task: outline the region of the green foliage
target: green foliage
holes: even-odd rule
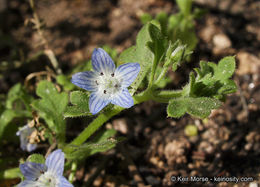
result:
[[[167,30],[168,20],[168,16],[165,12],[161,12],[157,14],[155,19],[159,22],[162,34],[165,36],[167,36]]]
[[[63,86],[64,90],[69,91],[75,88],[75,85],[71,83],[70,79],[65,75],[61,74],[63,75],[59,75],[56,77],[57,83]]]
[[[151,51],[152,51],[154,55],[154,59],[153,62],[155,63],[154,66],[157,66],[160,61],[163,61],[163,57],[165,56],[165,51],[166,51],[168,46],[168,42],[164,36],[162,34],[159,28],[153,24],[151,22],[149,25],[148,23],[148,28],[149,34],[152,40],[147,42],[147,45]]]
[[[39,154],[33,154],[29,156],[26,161],[29,162],[39,163],[44,164],[45,163],[45,159],[43,155]]]
[[[181,13],[185,16],[189,16],[191,12],[192,2],[192,0],[176,0],[176,4],[177,2],[179,9],[180,7]]]
[[[167,112],[170,117],[180,117],[186,113],[190,114],[197,117],[203,118],[207,117],[212,109],[218,108],[221,104],[219,100],[223,100],[228,93],[232,93],[236,91],[236,86],[233,80],[229,79],[233,74],[235,69],[235,57],[226,57],[221,59],[218,65],[210,62],[200,62],[200,68],[194,68],[197,73],[196,79],[193,73],[190,74],[190,81],[188,85],[184,87],[182,97],[170,101],[167,110]]]
[[[194,18],[198,18],[205,14],[205,11],[201,11],[201,10],[197,8],[192,12],[192,0],[176,0],[176,2],[180,10],[177,14],[173,14],[169,16],[165,12],[161,12],[157,14],[155,19],[153,21],[157,22],[160,27],[161,33],[166,37],[173,43],[178,40],[180,40],[182,44],[187,46],[187,52],[191,52],[196,47],[198,40],[196,36],[194,22]],[[141,16],[142,23],[146,23],[152,20],[150,15],[146,13]]]
[[[152,20],[152,16],[151,15],[147,13],[143,13],[140,17],[140,19],[141,23],[145,25],[146,24]]]
[[[10,168],[12,169],[3,170],[5,171],[0,171],[0,180],[5,179],[12,179],[19,178],[23,177],[23,176],[19,168]]]
[[[86,92],[76,91],[75,91],[70,93],[70,101],[73,106],[67,106],[67,107],[64,113],[64,117],[73,117],[88,116],[92,115],[89,110],[89,103],[88,105],[89,100],[89,96]]]
[[[137,89],[145,77],[147,73],[152,66],[152,64],[154,56],[147,46],[147,42],[151,41],[151,37],[149,33],[149,27],[150,23],[144,25],[140,31],[137,36],[136,45],[129,48],[122,52],[120,56],[119,55],[119,60],[120,64],[126,63],[129,62],[137,62],[141,65],[141,69],[136,80],[132,83],[130,93],[133,94]]]
[[[212,97],[223,100],[224,99],[226,94],[232,93],[236,91],[236,85],[234,81],[230,79],[229,79],[233,74],[235,70],[235,58],[230,56],[222,59],[220,61],[217,65],[213,63],[209,62],[203,62],[205,61],[200,62],[200,68],[195,68],[196,73],[197,71],[197,75],[196,79],[192,73],[190,76],[190,81],[188,95],[195,97],[199,97],[203,96]]]
[[[65,135],[65,122],[63,118],[63,113],[65,110],[67,106],[68,102],[68,94],[66,93],[59,93],[55,87],[53,83],[46,81],[41,81],[38,85],[36,90],[36,94],[42,99],[35,100],[32,104],[33,108],[37,110],[40,114],[40,116],[44,118],[50,129],[54,131],[62,141],[64,141]]]
[[[9,91],[7,97],[6,104],[6,108],[10,109],[14,108],[18,108],[18,106],[21,106],[20,109],[22,109],[22,105],[23,103],[26,109],[26,110],[31,111],[30,103],[32,102],[33,98],[29,95],[28,94],[19,82],[18,84],[14,85]],[[19,102],[21,103],[18,103]]]
[[[189,97],[182,97],[184,98],[179,98],[170,100],[170,101],[167,108],[167,112],[169,117],[173,117],[178,118],[182,116],[186,113],[196,117],[203,118],[207,117],[210,113],[212,109],[217,109],[221,104],[221,102],[216,99],[212,98],[202,97],[195,98]]]
[[[1,140],[4,133],[7,127],[14,118],[21,117],[30,117],[31,115],[31,113],[27,111],[17,110],[9,109],[7,109],[1,114],[0,119],[0,140]]]
[[[76,146],[70,145],[68,149],[67,148],[68,154],[66,154],[66,155],[68,159],[77,160],[81,160],[96,153],[100,152],[104,152],[114,147],[115,147],[116,144],[121,141],[125,139],[123,138],[110,138],[116,134],[116,131],[113,129],[109,129],[111,130],[100,131],[102,132],[98,133],[92,141],[84,144],[80,146]]]
[[[15,118],[30,117],[31,115],[31,110],[30,103],[31,103],[33,99],[25,90],[19,82],[18,84],[14,85],[9,91],[7,95],[7,98],[5,102],[5,107],[0,117],[0,139],[2,139],[2,137],[7,127]]]

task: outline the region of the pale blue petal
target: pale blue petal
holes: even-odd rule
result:
[[[90,71],[86,71],[84,72],[80,72],[73,75],[71,81],[72,83],[79,87],[89,91],[93,91],[97,90],[97,85],[96,81],[97,75],[95,72]]]
[[[29,180],[26,180],[22,181],[19,185],[18,183],[18,187],[35,187],[37,183],[37,182]]]
[[[60,150],[62,149],[58,149],[58,150],[53,151],[47,158],[45,163],[47,167],[48,172],[49,172],[58,176],[62,176],[63,174],[64,166],[64,162],[65,158],[64,157],[64,153]]]
[[[61,176],[60,178],[59,176],[59,186],[57,187],[73,187],[73,186],[65,177]]]
[[[94,70],[100,74],[101,73],[107,74],[108,75],[114,73],[115,69],[115,65],[113,61],[109,55],[101,48],[97,48],[99,49],[94,49],[93,53],[92,54],[92,66]]]
[[[133,98],[132,97],[128,91],[127,89],[123,89],[122,91],[115,96],[113,98],[111,102],[113,104],[118,105],[124,108],[129,108],[133,106],[134,104]]]
[[[97,92],[93,92],[90,96],[89,101],[89,107],[90,111],[93,115],[96,114],[106,106],[110,101]]]
[[[37,145],[38,144],[30,144],[29,142],[29,138],[28,138],[32,133],[35,129],[36,128],[31,128],[27,125],[24,126],[16,133],[17,137],[18,135],[20,139],[20,146],[23,151],[27,151],[30,152],[36,149]]]
[[[26,149],[29,153],[30,152],[34,151],[37,147],[37,144],[33,144],[29,143],[26,145]]]
[[[25,162],[24,164],[20,164],[20,169],[22,173],[27,180],[34,180],[38,178],[39,178],[39,176],[43,173],[47,171],[47,167],[43,164],[30,162]]]
[[[123,82],[122,83],[122,87],[125,88],[129,87],[136,78],[140,70],[140,65],[137,63],[128,63],[121,65],[117,68],[115,72],[115,76],[118,77],[122,78]]]

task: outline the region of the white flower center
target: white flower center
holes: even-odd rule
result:
[[[40,176],[37,181],[37,183],[39,186],[52,187],[58,187],[58,185],[59,181],[57,179],[52,173],[46,172]]]
[[[121,86],[122,80],[118,77],[116,77],[114,73],[110,74],[112,75],[108,74],[109,75],[101,73],[97,78],[97,80],[95,81],[99,90],[98,91],[104,95],[108,96],[106,97],[110,97],[112,96],[118,92],[121,91]]]

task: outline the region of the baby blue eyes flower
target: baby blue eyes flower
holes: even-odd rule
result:
[[[140,65],[137,63],[128,63],[121,65],[117,68],[116,68],[114,63],[110,56],[102,49],[98,48],[93,51],[92,58],[92,66],[94,71],[79,72],[73,75],[71,82],[79,87],[92,92],[90,96],[89,103],[89,108],[92,115],[97,113],[110,103],[126,108],[132,107],[134,103],[133,99],[129,92],[127,88],[129,87],[136,78],[140,70]]]
[[[19,187],[73,187],[73,185],[67,181],[67,180],[64,176],[63,178],[64,162],[64,153],[59,149],[51,153],[47,158],[44,164],[29,162],[25,162],[24,164],[20,164],[20,169],[25,178],[25,180],[21,182],[18,186]]]
[[[35,143],[30,143],[30,142],[29,138],[32,133],[37,129],[33,128],[30,128],[27,123],[27,125],[23,126],[19,131],[17,131],[16,135],[19,136],[20,140],[20,146],[23,151],[25,151],[29,152],[33,151],[37,148],[37,144]]]

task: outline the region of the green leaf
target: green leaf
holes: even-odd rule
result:
[[[90,116],[92,115],[89,110],[89,106],[88,102],[89,100],[89,96],[86,92],[78,91],[73,91],[75,92],[71,92],[70,97],[70,102],[74,105],[72,106],[68,106],[65,111],[64,113],[64,117],[75,117],[86,116]]]
[[[216,79],[218,79],[224,81],[226,79],[230,78],[233,74],[235,70],[236,65],[235,62],[235,58],[231,56],[227,56],[229,57],[226,57],[220,60],[219,64],[218,62],[218,67],[214,75]]]
[[[104,152],[112,148],[119,142],[124,140],[124,138],[110,138],[116,134],[116,132],[114,129],[110,129],[110,130],[101,131],[101,132],[97,134],[93,140],[93,141],[86,143],[80,146],[76,146],[70,145],[66,151],[71,152],[65,155],[68,157],[66,158],[74,160],[78,160],[82,159],[99,152]]]
[[[48,81],[41,81],[38,85],[36,90],[36,94],[41,97],[41,99],[35,100],[32,104],[33,108],[40,112],[40,116],[44,118],[50,129],[51,129],[58,134],[61,135],[61,138],[64,138],[65,132],[65,122],[63,118],[63,113],[65,110],[67,106],[68,102],[68,94],[66,93],[59,93],[55,87],[54,84]]]
[[[145,24],[152,20],[152,16],[148,13],[143,13],[140,17],[140,19],[143,25],[144,24]]]
[[[167,109],[168,116],[178,118],[182,116],[186,113],[188,113],[193,116],[201,118],[205,118],[210,115],[212,109],[216,109],[221,106],[221,102],[216,99],[212,98],[203,97],[195,98],[190,97],[187,97],[183,98],[179,98],[170,100]]]
[[[21,101],[23,103],[27,110],[31,111],[31,109],[30,105],[33,99],[25,90],[20,83],[18,83],[12,87],[9,91],[7,97],[6,104],[6,108],[11,109],[15,107],[17,109],[23,109],[23,106],[19,107],[19,105],[18,101]]]
[[[191,12],[192,0],[176,0],[177,3],[179,8],[180,8],[181,11],[183,15],[187,16],[190,15]]]
[[[189,98],[189,100],[187,100],[188,104],[187,108],[187,112],[192,115],[201,118],[205,118],[209,116],[211,112],[211,110],[219,108],[221,106],[221,102],[219,100],[212,98],[205,98],[201,97],[203,98]]]
[[[19,178],[23,177],[23,176],[19,168],[10,168],[12,169],[8,169],[0,172],[0,180],[7,179],[12,179]]]
[[[161,12],[156,15],[156,20],[160,23],[160,27],[161,31],[164,36],[167,36],[167,31],[168,17],[166,12]]]
[[[151,37],[152,41],[148,41],[147,44],[147,45],[152,52],[153,52],[155,60],[153,61],[156,63],[155,65],[156,67],[160,60],[161,61],[162,61],[166,50],[167,50],[168,45],[168,41],[166,39],[162,34],[159,28],[153,24],[149,24],[148,30]]]
[[[120,65],[121,64],[129,62],[137,62],[141,65],[141,69],[135,81],[132,83],[130,93],[133,94],[137,89],[145,77],[148,72],[149,69],[151,69],[154,55],[153,54],[149,49],[147,46],[147,42],[151,41],[151,38],[148,30],[150,22],[149,24],[144,25],[140,31],[137,36],[136,45],[129,48],[122,52],[119,58]]]
[[[0,140],[1,140],[5,130],[7,126],[14,118],[19,117],[30,117],[31,115],[31,113],[27,111],[14,110],[10,109],[7,109],[1,114],[0,119]]]
[[[200,62],[200,68],[195,68],[197,75],[195,79],[195,81],[193,77],[193,82],[190,81],[189,86],[189,90],[187,85],[185,88],[185,95],[187,96],[198,97],[213,97],[222,100],[224,99],[226,94],[232,93],[236,91],[236,85],[234,81],[230,79],[229,79],[233,74],[235,70],[235,58],[233,57],[225,57],[217,64],[210,62],[203,62],[205,61]]]
[[[29,156],[26,161],[29,162],[39,163],[44,164],[45,163],[45,159],[43,155],[39,154],[33,154]]]
[[[72,84],[70,80],[67,76],[63,75],[58,75],[56,78],[58,84],[62,85],[64,88],[64,90],[68,91],[72,90],[75,86],[76,85]]]
[[[167,113],[169,117],[179,118],[185,114],[187,110],[187,108],[186,104],[183,100],[183,98],[179,98],[181,99],[176,99],[170,100],[170,101],[167,107]]]

